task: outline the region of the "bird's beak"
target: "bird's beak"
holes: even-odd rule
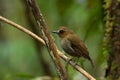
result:
[[[60,32],[58,31],[54,31],[51,33],[54,33],[58,34]]]

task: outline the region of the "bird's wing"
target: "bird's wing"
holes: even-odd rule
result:
[[[87,49],[82,40],[81,41],[77,35],[72,35],[69,37],[67,38],[69,39],[71,43],[71,47],[77,52],[79,53],[77,54],[81,54],[80,55],[85,57],[89,56],[89,53]]]

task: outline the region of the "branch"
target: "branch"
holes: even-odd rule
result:
[[[30,27],[32,32],[39,36],[41,36],[40,31],[41,30],[36,27],[38,27],[35,22],[35,21],[32,16],[33,16],[31,13],[31,11],[28,5],[27,6],[27,1],[26,0],[22,0],[22,4],[24,5],[25,11],[25,17],[27,21],[27,22],[30,26],[28,27]],[[34,40],[36,47],[38,57],[41,63],[39,64],[43,64],[40,66],[42,66],[44,73],[44,75],[54,76],[51,74],[53,73],[50,68],[50,66],[47,62],[44,57],[43,58],[44,53],[41,53],[42,46],[41,48],[42,45],[37,43],[40,43],[38,41],[34,39]]]
[[[45,41],[47,48],[52,59],[55,64],[56,68],[57,68],[58,74],[61,80],[68,80],[68,78],[67,73],[65,68],[61,62],[60,57],[58,54],[59,54],[57,50],[57,48],[54,42],[53,38],[48,29],[48,26],[46,24],[44,19],[43,18],[42,13],[41,13],[35,0],[27,0],[28,3],[30,8],[31,8],[32,11],[35,19],[36,19],[36,21],[41,29],[44,41]]]
[[[14,27],[24,32],[33,38],[37,40],[44,45],[45,45],[45,43],[43,39],[42,39],[38,36],[25,28],[24,27],[17,24],[16,23],[9,20],[1,16],[0,17],[0,21],[2,21],[13,26]],[[76,64],[72,61],[69,61],[69,64],[72,66],[78,71],[90,80],[97,80],[93,77],[83,69],[79,66],[77,65],[79,64],[73,65]],[[64,60],[65,60],[66,62],[70,59],[61,52],[57,49],[57,51],[60,53],[58,55]]]

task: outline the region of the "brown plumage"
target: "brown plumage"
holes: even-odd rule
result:
[[[89,55],[89,53],[87,49],[82,40],[80,40],[80,38],[71,30],[64,26],[60,26],[58,30],[57,31],[53,31],[53,33],[59,34],[58,35],[60,38],[61,45],[64,51],[70,55],[74,57],[79,57],[77,58],[82,57],[83,57],[87,59],[91,62],[92,66],[94,67],[93,63]]]

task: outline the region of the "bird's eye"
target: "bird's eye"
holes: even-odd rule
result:
[[[59,33],[61,34],[65,32],[64,30],[60,30]]]

